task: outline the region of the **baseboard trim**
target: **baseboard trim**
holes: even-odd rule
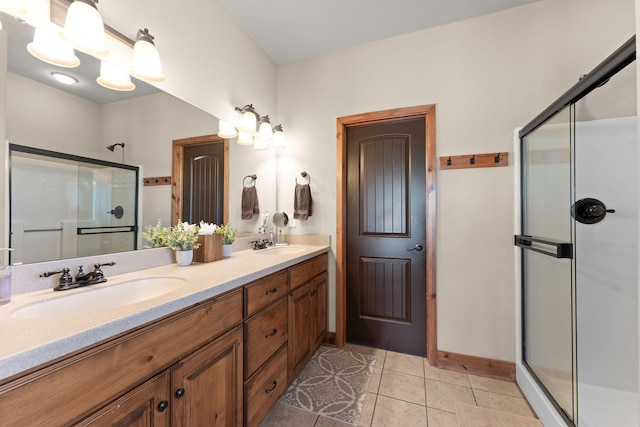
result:
[[[328,332],[325,336],[323,343],[324,344],[335,347],[336,345],[336,333],[334,332]]]
[[[516,368],[515,363],[498,360],[443,351],[437,351],[437,357],[436,366],[444,369],[488,377],[515,382],[516,378]]]

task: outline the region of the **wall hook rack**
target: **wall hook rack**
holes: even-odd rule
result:
[[[450,169],[473,168],[487,167],[508,166],[508,152],[501,152],[497,153],[473,154],[453,156],[444,156],[440,157],[440,170]]]

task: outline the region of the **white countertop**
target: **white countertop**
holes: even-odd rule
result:
[[[109,277],[105,270],[108,282],[78,289],[58,292],[49,289],[14,295],[10,303],[0,306],[0,380],[99,342],[108,338],[175,312],[207,299],[244,285],[254,280],[328,251],[330,246],[297,244],[288,248],[299,248],[299,252],[274,248],[258,251],[246,250],[233,253],[231,257],[214,262],[183,267],[173,264]],[[53,298],[62,298],[77,292],[86,292],[132,280],[150,277],[172,277],[184,279],[186,284],[175,290],[160,296],[140,302],[110,309],[101,309],[88,314],[39,319],[13,317],[12,313],[26,306]]]

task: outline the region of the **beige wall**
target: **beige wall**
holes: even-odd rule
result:
[[[512,151],[513,129],[524,125],[635,33],[634,0],[546,0],[538,3],[281,66],[278,71],[278,113],[286,128],[291,147],[279,159],[278,192],[278,205],[291,206],[292,180],[302,170],[310,171],[315,205],[313,219],[299,225],[296,231],[335,234],[336,117],[378,110],[424,104],[436,104],[437,156]],[[438,348],[442,350],[512,361],[514,356],[513,247],[513,170],[508,168],[437,171],[437,244]],[[335,330],[335,306],[331,295],[331,329]]]

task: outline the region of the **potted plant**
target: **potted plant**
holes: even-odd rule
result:
[[[190,265],[193,259],[193,250],[198,248],[200,245],[198,242],[198,226],[187,222],[178,222],[178,224],[170,229],[167,235],[166,240],[167,246],[174,250],[176,254],[176,260],[179,265]]]
[[[237,237],[236,230],[228,224],[226,225],[220,225],[216,227],[215,232],[223,236],[223,246],[222,253],[224,258],[230,257],[232,252],[232,244],[236,241]]]

